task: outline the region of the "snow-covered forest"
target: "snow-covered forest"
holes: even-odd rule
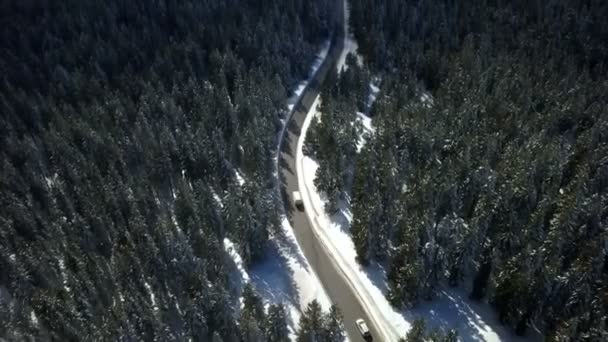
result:
[[[350,23],[359,47],[360,58],[350,57],[349,68],[322,92],[321,117],[313,121],[306,139],[305,153],[319,161],[315,184],[325,197],[327,212],[335,213],[348,204],[353,213],[351,232],[359,264],[379,263],[387,266],[388,297],[394,308],[415,308],[423,301],[435,299],[443,287],[465,287],[472,301],[488,302],[495,310],[496,319],[521,336],[538,329],[548,341],[602,341],[608,338],[608,106],[608,24],[608,3],[601,1],[380,1],[352,0]],[[365,144],[358,146],[361,131],[356,112],[369,112],[375,132],[365,135]],[[369,108],[370,82],[380,87],[373,106]]]
[[[330,37],[331,2],[314,0],[262,1],[227,0],[93,1],[3,1],[0,5],[0,234],[0,340],[113,341],[117,340],[288,341],[285,309],[280,303],[265,308],[252,287],[243,288],[242,309],[230,288],[227,266],[231,261],[221,242],[226,238],[233,241],[246,267],[251,267],[264,257],[269,237],[280,233],[273,169],[278,137],[290,92],[307,74],[319,48]],[[339,310],[321,314],[315,301],[303,312],[300,336],[315,334],[333,342],[342,338]]]
[[[484,1],[424,0],[105,0],[7,0],[0,3],[0,341],[81,341],[344,342],[346,337],[363,338],[356,319],[363,315],[376,340],[397,341],[515,340],[515,334],[552,342],[608,341],[608,1],[518,0]],[[299,189],[302,210],[293,210],[290,198]],[[440,303],[452,294],[451,321]]]

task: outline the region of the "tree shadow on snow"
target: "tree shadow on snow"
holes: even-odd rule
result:
[[[367,266],[362,268],[367,276],[371,281],[373,285],[382,291],[382,293],[386,295],[388,291],[387,273],[386,268],[384,264],[377,262],[373,261]]]
[[[445,331],[452,329],[456,329],[461,341],[484,341],[488,340],[511,341],[542,341],[532,331],[528,337],[517,337],[512,330],[500,324],[495,313],[487,303],[470,301],[466,290],[462,288],[447,288],[440,291],[437,297],[430,301],[423,301],[413,309],[403,311],[404,318],[410,322],[417,318],[425,318],[428,328],[435,328]]]
[[[251,281],[255,288],[262,298],[270,303],[290,303],[299,309],[299,300],[300,298],[298,285],[294,281],[294,274],[288,264],[288,259],[281,254],[280,248],[275,241],[269,244],[265,258],[254,265],[249,271]]]
[[[329,216],[330,223],[339,227],[341,231],[349,235],[350,238],[350,227],[352,220],[352,214],[349,208],[349,204],[348,204],[347,200],[341,200],[338,206],[338,211],[334,214]],[[327,199],[324,194],[320,193],[319,195],[323,203],[327,203]]]
[[[280,249],[285,253],[296,260],[307,272],[308,270],[308,266],[307,261],[299,247],[298,243],[294,235],[281,234],[281,235],[275,237]],[[290,224],[293,228],[293,225],[290,221]]]

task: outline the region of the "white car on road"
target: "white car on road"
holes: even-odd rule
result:
[[[366,323],[363,319],[360,318],[355,321],[357,327],[359,331],[363,337],[366,341],[372,341],[372,337],[368,327]]]

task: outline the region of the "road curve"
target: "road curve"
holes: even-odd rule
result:
[[[365,319],[376,341],[379,341],[377,331],[348,284],[334,264],[330,256],[314,233],[306,214],[297,210],[290,204],[291,193],[298,190],[298,180],[296,172],[296,163],[297,147],[302,125],[311,106],[318,94],[330,70],[335,70],[337,61],[344,47],[345,0],[336,0],[336,29],[328,55],[294,107],[293,115],[287,125],[288,129],[283,137],[282,147],[279,156],[281,191],[286,211],[297,239],[308,261],[320,280],[331,301],[342,310],[346,331],[350,341],[365,341],[359,333],[355,325],[355,320],[359,318]]]

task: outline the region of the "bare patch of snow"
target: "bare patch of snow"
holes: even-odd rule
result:
[[[211,192],[214,199],[221,209],[223,207],[223,203],[222,200],[218,194],[212,189],[211,188]]]
[[[380,90],[379,86],[375,84],[378,83],[379,85],[380,79],[375,78],[377,79],[372,80],[369,85],[369,92],[365,105],[365,114],[368,114],[371,110],[371,108],[375,102],[377,98],[380,91]]]
[[[58,263],[60,272],[62,279],[62,283],[67,293],[71,293],[71,289],[68,284],[67,273],[66,274],[65,262],[63,258],[58,258]]]
[[[172,210],[170,212],[170,217],[178,233],[183,233],[179,224],[176,218],[175,212],[176,211]]]
[[[148,282],[144,280],[144,285],[146,288],[148,292],[150,300],[151,303],[154,311],[157,312],[159,311],[155,298],[155,295],[151,287]]]
[[[363,130],[360,135],[357,144],[357,151],[361,150],[367,141],[368,136],[375,134],[375,128],[373,127],[371,118],[361,112],[357,112],[357,120],[362,124]]]
[[[38,322],[39,322],[37,317],[34,311],[32,310],[30,313],[30,320],[32,324],[36,327],[38,326]]]
[[[243,186],[245,184],[245,180],[240,170],[236,169],[235,172],[235,176],[240,186]]]
[[[433,106],[434,102],[434,100],[431,94],[425,91],[420,96],[420,100],[424,105],[425,107],[430,108]]]
[[[52,188],[58,177],[58,174],[56,173],[54,173],[52,177],[45,177],[46,185],[47,183],[48,188]]]

